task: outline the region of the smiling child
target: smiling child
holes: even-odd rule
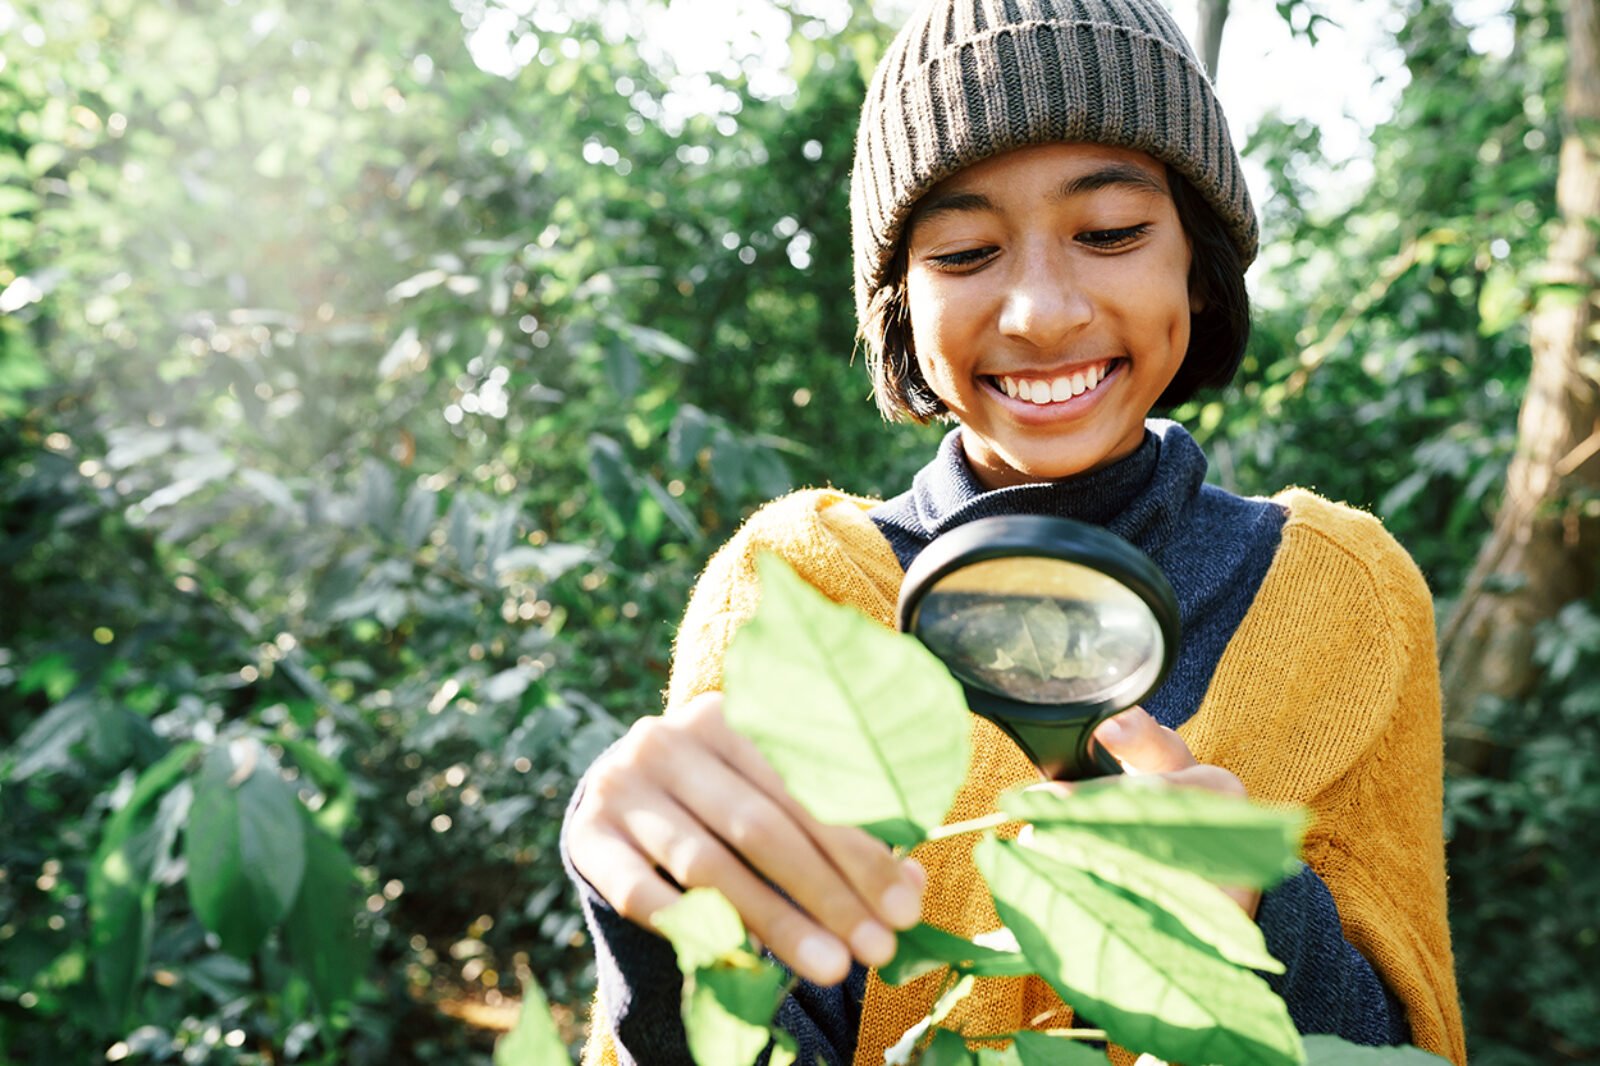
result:
[[[967,937],[999,924],[972,862],[970,836],[921,845],[903,862],[859,830],[819,825],[798,805],[752,745],[725,726],[719,704],[723,650],[758,601],[755,556],[773,550],[823,592],[891,626],[903,571],[936,535],[989,514],[1052,514],[1101,525],[1144,551],[1164,573],[1177,595],[1184,637],[1172,675],[1144,704],[1103,724],[1096,738],[1132,774],[1310,808],[1314,819],[1301,872],[1264,893],[1232,892],[1287,970],[1269,978],[1302,1033],[1330,1032],[1364,1044],[1410,1043],[1465,1061],[1445,910],[1440,719],[1430,597],[1414,564],[1372,517],[1294,489],[1269,499],[1237,497],[1205,483],[1206,458],[1182,426],[1148,417],[1232,378],[1249,336],[1244,270],[1256,253],[1256,220],[1220,106],[1181,34],[1158,0],[934,0],[919,7],[876,69],[859,126],[852,190],[856,304],[878,404],[890,418],[947,419],[955,426],[905,494],[879,502],[816,489],[767,504],[713,559],[700,579],[678,635],[666,714],[642,719],[588,771],[568,816],[563,845],[596,942],[600,990],[587,1062],[688,1063],[672,949],[649,929],[650,917],[691,885],[720,888],[760,940],[803,979],[778,1012],[807,1061],[871,1063],[929,1008],[930,981],[889,988],[871,970],[893,956],[894,931],[925,920]],[[984,979],[948,1022],[975,1033],[1068,1026],[1073,1014],[1041,980]],[[995,727],[974,717],[972,765],[950,820],[989,813],[1002,789],[1037,779],[1037,771]]]

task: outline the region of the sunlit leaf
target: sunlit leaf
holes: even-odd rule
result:
[[[752,739],[784,779],[794,796],[822,822],[862,826],[893,845],[914,844],[942,820],[966,774],[970,719],[961,690],[942,665],[914,638],[888,631],[851,608],[832,604],[775,557],[765,555],[758,563],[763,592],[757,615],[738,632],[727,655],[725,715],[732,726]]]
[[[1089,872],[1102,884],[1124,890],[1128,897],[1166,912],[1156,917],[1168,932],[1189,938],[1227,960],[1262,972],[1283,973],[1283,964],[1269,953],[1259,926],[1215,884],[1185,870],[1163,864],[1144,855],[1084,831],[1034,833],[1029,834],[1028,846]]]
[[[652,919],[655,928],[673,945],[680,967],[686,974],[715,963],[745,946],[746,932],[737,911],[721,892],[710,888],[689,889],[678,900],[656,912]]]
[[[1033,973],[1033,968],[1020,954],[982,946],[933,926],[923,923],[897,934],[897,949],[894,958],[879,969],[879,977],[887,984],[900,985],[941,967],[949,965],[960,973],[970,973],[980,976],[1020,976]]]
[[[917,1062],[919,1066],[971,1066],[979,1061],[978,1055],[967,1047],[967,1043],[960,1034],[948,1029],[936,1029],[929,1044]]]
[[[1181,1062],[1227,1063],[1231,1066],[1292,1066],[1301,1062],[1300,1041],[1283,1003],[1259,977],[1162,930],[1148,911],[1083,872],[1011,841],[991,839],[980,842],[974,856],[993,893],[1000,917],[1016,936],[1023,952],[1062,998],[1106,1030],[1112,1040],[1130,1049]]]
[[[1109,1060],[1107,1054],[1077,1041],[1036,1032],[1019,1032],[1013,1036],[1012,1050],[1016,1053],[1020,1066],[1106,1066]]]
[[[1079,783],[1068,796],[1046,789],[1016,789],[1001,795],[1000,804],[1005,813],[1033,824],[1038,835],[1085,833],[1114,842],[1165,864],[1185,869],[1220,884],[1265,888],[1298,869],[1299,847],[1307,819],[1303,811],[1269,807],[1207,790],[1166,787],[1155,781],[1123,779]]]
[[[522,1005],[515,1028],[496,1042],[493,1061],[495,1066],[569,1066],[571,1060],[560,1038],[543,992],[536,981],[530,978],[523,981]]]

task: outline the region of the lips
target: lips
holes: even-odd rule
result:
[[[992,375],[988,378],[996,388],[1013,398],[1039,405],[1062,402],[1092,391],[1102,382],[1114,367],[1117,360],[1112,359],[1077,367],[1070,371],[1047,375],[1025,372],[1014,374]]]

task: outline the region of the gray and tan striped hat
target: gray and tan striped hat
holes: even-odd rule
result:
[[[1092,142],[1141,150],[1181,172],[1219,215],[1247,266],[1257,249],[1257,222],[1224,117],[1210,84],[1171,15],[1158,0],[936,0],[922,4],[892,42],[873,75],[860,120],[852,176],[851,204],[857,312],[863,320],[894,256],[907,216],[918,199],[937,183],[966,166],[1017,147],[1049,142]]]

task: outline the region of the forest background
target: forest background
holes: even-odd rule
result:
[[[894,494],[929,453],[939,431],[880,425],[853,345],[846,187],[856,109],[889,25],[863,1],[751,3],[765,27],[708,71],[686,72],[637,29],[662,11],[652,0],[571,3],[6,0],[0,22],[0,1062],[483,1062],[526,977],[543,984],[574,1039],[593,979],[584,932],[555,853],[560,816],[577,775],[635,717],[658,707],[673,626],[702,560],[758,502],[802,484]],[[1594,596],[1596,465],[1595,219],[1600,218],[1600,29],[1591,0],[1516,0],[1498,19],[1504,46],[1484,48],[1477,16],[1442,0],[1374,0],[1342,11],[1286,0],[1277,15],[1312,40],[1341,18],[1372,21],[1395,50],[1394,98],[1359,166],[1328,160],[1317,125],[1270,114],[1236,133],[1257,174],[1264,235],[1254,340],[1235,386],[1176,412],[1208,449],[1217,482],[1247,494],[1299,483],[1376,512],[1415,556],[1437,598],[1447,692],[1452,923],[1474,1062],[1595,1061],[1600,1036],[1600,605]],[[503,42],[497,62],[476,64],[468,40]]]

